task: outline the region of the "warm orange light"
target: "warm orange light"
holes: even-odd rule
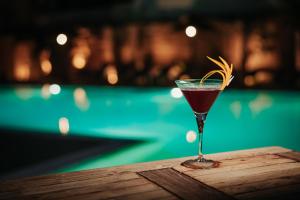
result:
[[[181,75],[179,79],[183,80],[184,79],[190,79],[190,76],[186,74],[182,74],[184,75]]]
[[[182,70],[180,66],[179,65],[175,65],[171,67],[168,71],[167,75],[169,80],[174,80],[178,77]]]
[[[86,57],[85,59],[84,55],[80,54],[75,54],[72,60],[72,63],[75,68],[79,69],[83,69],[86,65]]]
[[[50,61],[48,60],[42,60],[41,63],[41,69],[45,75],[47,75],[51,73],[52,69],[52,65]]]
[[[48,99],[51,95],[50,90],[50,84],[44,84],[41,89],[41,95],[44,99]]]
[[[255,84],[255,80],[253,76],[249,75],[245,77],[244,80],[245,85],[251,87],[249,86],[253,86]]]
[[[117,74],[111,73],[113,74],[109,74],[107,78],[108,82],[113,85],[117,83],[118,82],[118,78]]]
[[[105,73],[108,83],[113,85],[117,83],[118,81],[118,75],[116,67],[114,65],[110,65],[106,67],[105,72]]]
[[[30,69],[29,65],[25,64],[19,64],[21,65],[16,65],[14,69],[14,75],[16,79],[16,80],[21,81],[27,81],[29,79],[30,75]]]
[[[40,54],[40,59],[39,57],[40,62],[40,66],[43,73],[46,75],[50,74],[52,70],[52,65],[50,61],[50,51],[46,50],[42,50]]]
[[[258,72],[255,74],[255,78],[256,82],[260,83],[265,84],[272,82],[273,78],[273,75],[267,72],[264,72],[260,71],[262,72]]]
[[[62,116],[59,120],[59,129],[61,134],[63,135],[67,135],[69,131],[70,127],[69,124],[69,120],[67,118],[63,117]]]
[[[81,110],[87,110],[89,107],[89,101],[85,91],[83,88],[77,88],[75,89],[73,94],[75,103],[77,107]]]

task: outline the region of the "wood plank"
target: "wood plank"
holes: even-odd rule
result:
[[[120,184],[110,185],[105,186],[107,187],[99,186],[100,187],[95,186],[90,188],[87,187],[74,190],[67,190],[56,193],[55,192],[47,193],[36,195],[30,195],[30,197],[38,197],[41,199],[102,199],[117,198],[121,196],[129,196],[135,194],[139,195],[144,194],[150,191],[163,191],[163,190],[152,183],[136,183],[132,184],[129,180],[129,182],[124,182]]]
[[[121,189],[115,190],[109,190],[91,193],[80,195],[69,196],[62,198],[68,200],[68,199],[73,200],[83,200],[81,199],[88,200],[92,200],[105,199],[114,198],[122,196],[125,196],[133,194],[140,194],[140,196],[143,196],[146,192],[158,190],[163,190],[154,184],[148,184],[144,185],[140,185],[132,187],[122,187]],[[55,198],[51,198],[54,196],[50,195],[51,199],[57,199]]]
[[[235,159],[240,158],[251,157],[268,154],[273,154],[280,153],[289,152],[292,150],[276,146],[272,146],[274,147],[267,147],[251,149],[234,151],[229,152],[225,152],[214,154],[208,154],[204,156],[208,158],[208,159],[219,160]]]
[[[21,198],[30,199],[96,199],[118,198],[124,197],[125,199],[129,198],[140,197],[143,192],[143,199],[153,199],[155,195],[161,195],[167,199],[177,199],[173,195],[166,191],[149,181],[135,174],[139,178],[132,179],[128,179],[124,180],[120,179],[110,183],[105,182],[100,180],[92,184],[74,185],[74,187],[57,186],[53,185],[49,188],[43,188],[43,190],[38,190],[34,189],[27,191],[25,190],[21,191],[22,196],[18,195],[10,196],[10,198],[15,199]],[[1,199],[8,199],[7,197]],[[116,178],[116,176],[113,177]]]
[[[9,198],[12,199],[32,199],[55,200],[80,200],[85,199],[83,200],[114,199],[123,197],[124,200],[126,196],[137,195],[142,196],[146,199],[152,199],[150,192],[155,191],[162,191],[158,194],[162,194],[166,198],[174,199],[172,195],[166,191],[154,184],[150,182],[146,184],[140,184],[133,186],[124,185],[120,187],[115,187],[114,189],[109,186],[105,189],[101,187],[98,188],[99,190],[95,187],[91,190],[88,190],[88,188],[82,188],[74,190],[67,190],[63,193],[56,194],[55,192],[51,193],[45,193],[41,194],[29,195],[18,196],[15,198]],[[145,195],[150,195],[149,198]]]
[[[183,171],[185,174],[193,176],[193,177],[205,175],[218,173],[222,173],[231,172],[231,171],[245,169],[258,167],[276,164],[285,163],[292,163],[296,162],[287,158],[282,158],[281,156],[269,154],[265,154],[267,155],[262,155],[253,157],[249,157],[241,158],[226,160],[222,160],[220,167],[211,169],[201,170]],[[180,171],[180,167],[177,166],[173,168],[177,169],[176,170]]]
[[[130,180],[139,179],[141,183],[145,182],[147,180],[141,180],[140,176],[134,173],[130,172],[125,172],[127,173],[122,173],[110,176],[103,177],[96,179],[79,181],[75,182],[60,183],[48,185],[43,185],[39,186],[38,183],[34,186],[23,185],[17,189],[11,190],[4,193],[0,193],[0,197],[4,196],[7,198],[15,198],[19,195],[17,194],[28,195],[36,195],[46,193],[50,194],[52,193],[56,195],[54,196],[59,196],[62,192],[62,195],[66,194],[67,196],[69,190],[73,188],[72,194],[79,193],[83,191],[85,192],[88,191],[99,188],[107,188],[104,186],[114,186],[113,182],[114,183],[122,183],[125,187],[127,182],[131,183],[130,182]]]
[[[24,185],[32,184],[33,187],[37,182],[40,185],[47,185],[60,183],[71,182],[81,180],[87,180],[94,177],[100,177],[109,176],[121,172],[136,172],[141,171],[158,169],[165,168],[170,168],[178,165],[182,162],[188,159],[195,158],[193,157],[187,157],[183,158],[171,159],[156,161],[152,162],[138,163],[130,165],[119,166],[115,167],[98,169],[86,170],[66,173],[62,173],[47,175],[26,178],[15,181],[13,180],[0,183],[0,191],[11,189],[18,187],[20,180]],[[220,161],[221,160],[234,159],[246,157],[250,157],[267,154],[271,154],[287,152],[292,150],[276,146],[271,147],[258,148],[254,149],[242,150],[212,154],[206,154],[206,158]],[[183,168],[186,170],[190,170],[189,168]]]
[[[197,199],[225,199],[223,200],[235,199],[211,187],[193,179],[190,177],[170,168],[163,168],[165,169],[154,170],[139,172],[137,173],[144,177],[162,187],[168,191],[179,197],[183,199],[190,199],[188,200]]]
[[[287,158],[292,159],[296,161],[300,162],[300,152],[291,151],[289,152],[277,153],[277,155]]]
[[[239,199],[253,199],[257,200],[274,199],[286,199],[290,197],[297,196],[299,197],[300,196],[299,191],[300,193],[300,184],[296,184],[294,185],[289,185],[281,187],[271,188],[267,190],[255,191],[256,192],[245,193],[235,196]]]
[[[260,179],[260,177],[268,178],[272,177],[281,170],[286,172],[292,174],[291,170],[299,170],[296,160],[298,157],[299,153],[280,147],[269,147],[263,148],[213,154],[205,156],[209,159],[217,160],[222,162],[221,167],[207,170],[193,170],[180,166],[180,163],[189,158],[183,158],[166,160],[151,162],[108,168],[89,170],[60,174],[49,175],[4,182],[0,183],[0,198],[18,198],[25,199],[20,197],[32,198],[57,199],[65,199],[66,196],[71,199],[76,198],[92,199],[94,194],[96,199],[102,198],[119,198],[127,196],[135,198],[143,193],[154,194],[166,193],[165,199],[172,199],[177,198],[151,182],[147,183],[142,181],[140,185],[138,179],[142,178],[133,172],[140,172],[148,170],[174,167],[175,169],[213,186],[217,188],[222,188],[229,184],[235,185],[242,183],[251,187],[252,179],[246,178],[249,177]],[[282,185],[280,181],[276,179],[279,182],[275,182],[278,187]],[[297,183],[297,180],[292,179],[290,183]],[[187,176],[178,172],[174,171],[182,176]],[[220,174],[225,175],[222,179]],[[133,189],[137,187],[138,190]],[[150,194],[149,198],[152,198]]]
[[[273,188],[289,185],[298,184],[300,184],[300,169],[296,169],[292,171],[281,171],[281,173],[274,173],[262,176],[261,175],[257,176],[248,176],[244,181],[240,181],[240,184],[234,185],[230,181],[227,186],[221,187],[216,187],[220,190],[224,192],[234,196],[246,193]]]
[[[56,184],[48,185],[44,186],[44,185],[40,186],[30,187],[26,187],[22,188],[22,193],[25,194],[35,194],[53,192],[57,192],[62,190],[75,189],[83,187],[98,186],[106,185],[110,185],[117,182],[125,182],[134,179],[140,178],[139,176],[134,173],[128,172],[124,173],[116,174],[115,175],[102,177],[94,179],[74,182],[69,182],[61,184],[60,183]]]
[[[91,193],[95,192],[99,192],[109,190],[116,190],[121,189],[127,187],[132,187],[136,186],[141,185],[151,184],[152,183],[142,178],[137,178],[135,179],[123,180],[110,183],[102,182],[103,181],[98,181],[98,185],[97,183],[85,185],[79,185],[75,187],[68,188],[64,187],[64,189],[56,189],[58,188],[52,189],[46,189],[43,191],[38,191],[32,190],[28,193],[27,191],[23,193],[24,195],[41,194],[52,194],[57,198],[63,197],[65,195],[74,195]],[[72,189],[73,191],[69,190]]]
[[[291,170],[295,169],[299,170],[300,166],[300,163],[280,163],[282,164],[271,165],[253,168],[230,171],[229,171],[225,173],[220,173],[205,175],[195,176],[191,175],[192,177],[209,185],[216,186],[220,187],[225,185],[228,184],[233,181],[238,181],[242,180],[247,179],[248,176],[259,175],[263,176],[264,175],[270,173],[282,173],[279,171],[286,170]]]
[[[142,199],[145,200],[157,199],[164,200],[178,200],[178,197],[177,197],[166,191],[161,189],[162,190],[156,190],[148,192],[144,192],[143,194],[137,193],[139,194],[133,194],[124,196],[114,197],[113,199],[116,200],[125,200],[123,199],[130,200],[140,200],[142,194]],[[112,199],[108,199],[111,200],[113,200]]]

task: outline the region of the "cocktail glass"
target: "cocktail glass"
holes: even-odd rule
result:
[[[221,88],[223,81],[218,79],[207,79],[203,82],[201,82],[201,79],[188,79],[184,80],[176,80],[175,82],[181,90],[192,109],[196,118],[198,129],[199,136],[198,155],[196,159],[184,161],[182,165],[189,168],[198,169],[204,169],[216,167],[219,165],[219,161],[208,160],[204,158],[202,150],[204,121],[205,122],[208,112],[211,107],[219,94],[221,92]]]

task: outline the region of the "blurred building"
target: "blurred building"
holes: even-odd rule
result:
[[[151,0],[123,0],[101,1],[92,0],[80,1],[12,0],[0,2],[1,17],[0,42],[0,80],[2,84],[19,83],[47,83],[51,82],[83,84],[150,86],[163,86],[174,85],[173,80],[181,78],[199,78],[212,69],[211,63],[206,59],[206,55],[214,57],[221,56],[235,65],[235,80],[231,86],[236,87],[290,89],[300,89],[300,45],[299,16],[298,11],[300,4],[297,0],[247,0],[243,1],[235,0]]]

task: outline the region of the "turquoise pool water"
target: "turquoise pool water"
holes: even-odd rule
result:
[[[142,88],[116,87],[112,88],[92,86],[62,86],[59,94],[50,94],[48,86],[18,86],[14,87],[0,87],[0,128],[8,128],[24,130],[36,130],[47,133],[61,134],[63,138],[72,135],[82,135],[88,137],[94,137],[118,139],[130,139],[143,141],[134,145],[113,151],[104,155],[88,158],[78,163],[67,166],[58,171],[70,171],[127,164],[148,161],[194,155],[197,151],[197,140],[195,140],[196,124],[192,111],[183,97],[175,98],[170,94],[171,88]],[[293,149],[300,150],[300,92],[294,92],[235,90],[228,89],[219,96],[208,115],[204,131],[204,153],[212,153],[266,146],[278,145]]]

